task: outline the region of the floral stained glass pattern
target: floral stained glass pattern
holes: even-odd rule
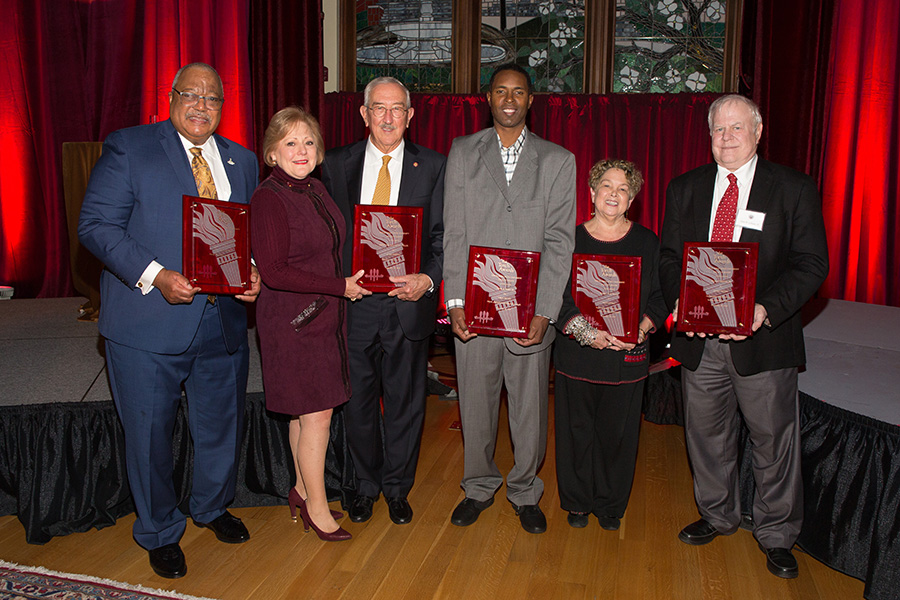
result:
[[[480,79],[482,89],[486,90],[490,76],[496,66],[505,62],[516,62],[530,73],[536,91],[581,93],[583,86],[585,0],[482,0],[482,34]]]
[[[361,91],[371,79],[381,76],[393,76],[403,82],[411,91],[424,92],[451,92],[451,0],[437,0],[414,2],[403,0],[357,0],[357,63],[356,72],[357,90]]]
[[[613,72],[613,91],[623,93],[719,92],[723,90],[723,72],[726,29],[726,0],[617,0],[616,7],[614,67]]]

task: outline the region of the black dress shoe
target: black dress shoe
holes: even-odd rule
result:
[[[589,519],[589,513],[585,513],[569,511],[567,518],[567,521],[570,526],[574,528],[584,528],[588,525]]]
[[[492,497],[484,501],[478,501],[467,497],[457,505],[452,514],[451,519],[451,523],[458,526],[468,526],[474,523],[478,518],[481,512],[493,504],[494,500]]]
[[[678,534],[678,538],[683,542],[690,545],[705,545],[721,534],[716,528],[703,518],[688,525]]]
[[[512,504],[513,508],[520,519],[520,523],[525,531],[530,533],[537,534],[545,532],[547,527],[546,519],[538,504],[533,505],[519,506]]]
[[[385,498],[388,506],[390,519],[397,525],[410,523],[413,515],[413,512],[406,498],[398,497],[394,498]]]
[[[195,520],[194,522],[197,526],[211,529],[220,541],[234,544],[246,542],[251,538],[247,529],[239,518],[235,517],[227,511],[209,523],[202,523]]]
[[[760,545],[760,549],[766,554],[767,560],[766,564],[769,572],[781,578],[790,579],[798,577],[799,571],[797,562],[790,549],[784,548],[771,548],[767,549]]]
[[[348,512],[351,521],[359,523],[367,521],[372,517],[373,511],[373,505],[377,498],[375,497],[363,495],[357,495],[354,499]]]
[[[149,550],[149,559],[151,567],[155,573],[161,577],[173,579],[183,577],[186,573],[186,566],[185,557],[178,543],[173,543],[155,549]]]
[[[755,522],[751,514],[742,514],[741,519],[740,528],[752,532],[755,530]]]
[[[618,530],[620,526],[620,519],[617,517],[606,515],[598,515],[598,521],[602,529],[611,531]]]

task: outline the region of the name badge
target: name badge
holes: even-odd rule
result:
[[[765,213],[747,210],[739,210],[736,220],[736,225],[742,227],[762,231],[765,217]]]

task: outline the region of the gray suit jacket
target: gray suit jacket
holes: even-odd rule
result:
[[[575,218],[575,159],[572,153],[557,145],[542,139],[529,131],[512,180],[508,186],[500,155],[497,134],[493,127],[472,135],[455,138],[450,151],[445,179],[444,206],[444,261],[445,299],[465,299],[469,245],[484,246],[541,252],[535,313],[556,320],[561,305],[563,290],[569,275],[574,244]],[[554,327],[549,327],[540,345],[523,348],[507,337],[506,346],[514,354],[525,354],[547,349],[554,339]]]

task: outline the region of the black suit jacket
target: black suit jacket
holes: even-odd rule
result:
[[[740,241],[759,243],[756,301],[767,309],[769,325],[765,325],[746,340],[732,343],[732,356],[736,370],[743,376],[765,371],[800,366],[805,363],[805,356],[800,309],[822,284],[828,272],[827,245],[819,195],[814,181],[809,176],[759,158],[746,209],[766,214],[762,231],[743,228]],[[667,189],[665,215],[661,236],[660,277],[667,304],[672,309],[678,297],[684,242],[708,241],[717,165],[709,164],[690,171],[672,180]],[[672,355],[692,371],[699,365],[706,340],[677,333],[672,342]],[[713,338],[705,338],[712,343],[719,343]]]
[[[407,302],[393,299],[405,337],[414,340],[426,339],[434,331],[436,310],[443,270],[443,195],[446,158],[437,152],[405,141],[405,145],[398,204],[402,206],[419,206],[423,208],[423,224],[420,272],[428,275],[434,283],[434,292],[425,294],[418,302]],[[347,225],[347,235],[343,250],[343,265],[345,277],[352,275],[352,249],[355,205],[359,204],[362,184],[362,172],[367,140],[327,151],[322,167],[322,181],[343,214]],[[349,322],[352,327],[353,313],[351,309]]]

